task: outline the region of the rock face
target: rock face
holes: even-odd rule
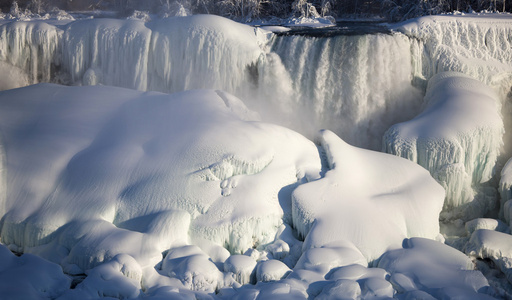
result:
[[[446,190],[446,198],[444,206],[445,216],[449,219],[454,218],[471,219],[482,215],[489,209],[493,208],[495,199],[484,194],[477,195],[479,187],[493,176],[496,162],[502,143],[504,129],[499,109],[499,102],[493,90],[478,81],[458,73],[449,72],[436,75],[429,82],[425,99],[425,110],[412,120],[394,125],[386,133],[383,139],[383,151],[406,158],[417,163],[427,169],[431,174]]]

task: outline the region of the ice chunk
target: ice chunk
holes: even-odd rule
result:
[[[466,246],[466,252],[468,255],[480,258],[488,258],[493,260],[494,262],[505,275],[510,283],[512,283],[512,237],[511,235],[491,230],[483,229],[475,231],[472,235],[470,240]]]
[[[400,247],[403,239],[414,236],[436,238],[439,234],[438,218],[444,196],[443,188],[433,180],[427,171],[405,159],[354,147],[347,144],[330,131],[322,131],[319,137],[321,147],[325,150],[330,170],[319,180],[301,185],[293,192],[293,221],[300,235],[305,236],[304,249],[321,247],[337,240],[343,240],[353,244],[364,256],[368,262],[372,262],[389,249]]]
[[[197,246],[185,246],[172,249],[166,256],[162,262],[162,271],[169,276],[177,278],[181,280],[185,287],[195,291],[203,291],[211,293],[223,286],[223,278],[222,274],[215,265],[210,261],[208,256],[203,253]]]
[[[342,300],[355,299],[360,299],[362,293],[360,287],[358,283],[354,281],[345,279],[340,279],[326,286],[323,290],[315,299],[323,300],[338,299]]]
[[[142,270],[136,261],[130,256],[121,254],[117,256],[109,262],[100,265],[88,271],[85,280],[78,284],[75,289],[69,291],[63,295],[63,299],[82,299],[98,297],[109,297],[122,299],[137,298],[141,292],[141,286]]]
[[[491,89],[480,82],[462,74],[449,72],[439,74],[430,79],[425,99],[426,107],[424,111],[412,120],[392,126],[386,133],[383,139],[383,151],[412,160],[427,169],[432,175],[446,190],[446,198],[443,210],[453,214],[446,216],[450,219],[461,218],[467,220],[480,216],[493,207],[493,201],[484,196],[475,198],[475,188],[489,180],[493,175],[495,164],[501,147],[504,130],[499,110],[500,106],[496,95]]]

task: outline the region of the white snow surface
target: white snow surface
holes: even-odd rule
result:
[[[497,159],[501,149],[504,131],[499,101],[494,91],[480,82],[460,73],[446,72],[437,75],[430,79],[425,100],[426,106],[422,113],[409,121],[393,125],[386,133],[383,139],[383,151],[406,158],[417,163],[427,169],[431,174],[446,190],[445,211],[453,213],[449,218],[462,218],[471,219],[482,215],[487,211],[493,208],[494,202],[486,203],[487,197],[475,198],[476,189],[480,184],[489,181],[493,175]]]
[[[322,131],[318,138],[325,152],[329,168],[325,176],[319,180],[301,185],[293,193],[293,222],[300,235],[305,237],[304,249],[321,247],[338,240],[351,241],[369,262],[376,260],[386,251],[400,246],[405,237],[419,237],[436,238],[439,234],[438,216],[441,210],[445,194],[441,186],[432,179],[427,171],[415,164],[402,158],[382,153],[356,148],[346,143],[330,131]]]

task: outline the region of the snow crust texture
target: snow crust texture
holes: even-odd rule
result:
[[[481,216],[487,211],[493,208],[494,203],[489,201],[485,196],[475,197],[476,189],[483,183],[489,181],[494,174],[495,165],[503,143],[502,138],[504,130],[499,108],[499,101],[493,90],[476,80],[459,73],[448,72],[439,74],[430,79],[425,100],[426,106],[423,112],[412,120],[394,125],[387,131],[383,139],[383,151],[406,158],[415,162],[427,169],[436,180],[442,184],[446,191],[445,211],[452,214],[449,218],[466,218],[466,220]]]

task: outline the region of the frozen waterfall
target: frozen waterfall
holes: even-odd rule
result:
[[[512,58],[509,36],[512,29],[506,22],[495,21],[501,26],[494,26],[488,22],[461,22],[449,17],[436,17],[435,22],[427,18],[395,26],[389,34],[340,35],[332,37],[312,37],[295,35],[279,36],[263,29],[252,27],[214,16],[192,16],[152,21],[99,19],[74,21],[64,25],[46,23],[42,21],[8,22],[0,26],[0,63],[16,80],[5,80],[0,85],[4,89],[40,82],[51,82],[75,85],[112,85],[146,91],[175,92],[199,88],[210,88],[228,91],[244,99],[251,108],[259,112],[265,120],[277,122],[312,137],[318,129],[326,128],[334,131],[351,144],[379,150],[384,131],[392,125],[410,119],[421,111],[421,100],[429,78],[441,71],[457,71],[473,77],[498,90],[502,99],[508,90],[512,77],[512,68],[508,63]]]

